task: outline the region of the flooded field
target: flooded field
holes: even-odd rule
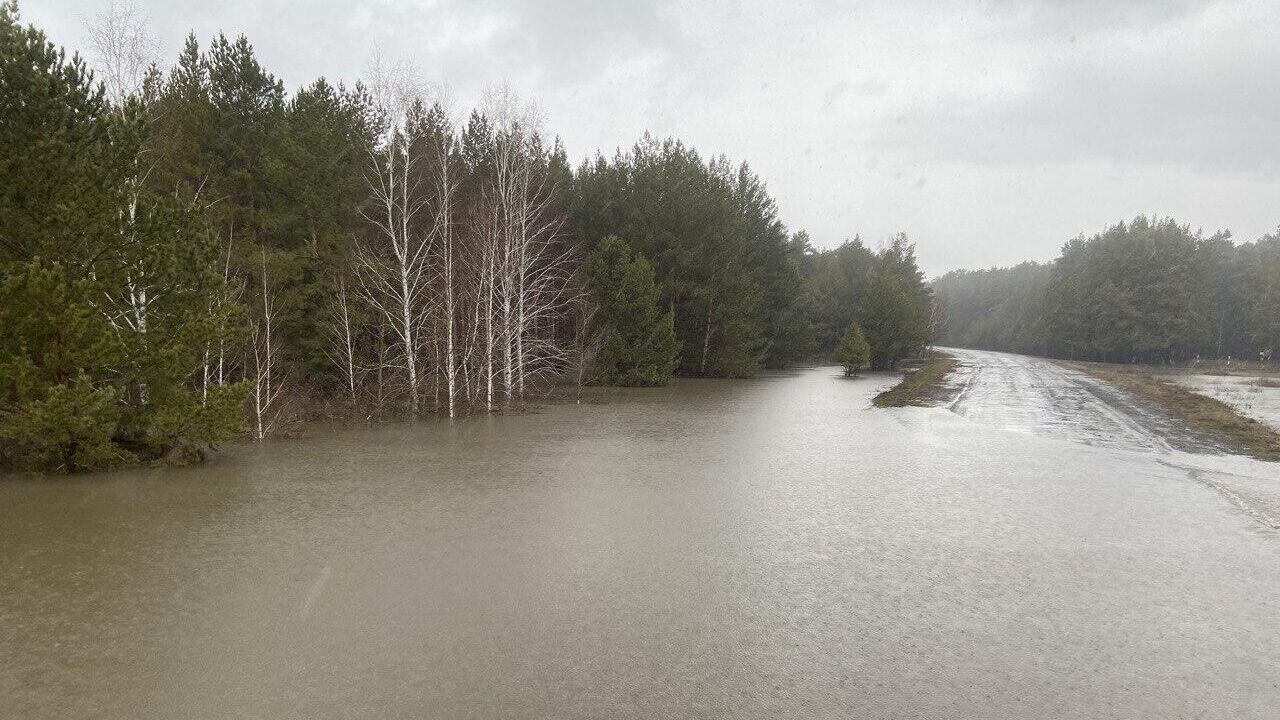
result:
[[[1175,376],[1178,381],[1194,391],[1222,401],[1230,405],[1242,414],[1264,423],[1280,432],[1280,378],[1273,376],[1232,376],[1191,374]]]
[[[612,392],[589,403],[448,424],[323,430],[304,440],[229,447],[208,467],[65,479],[0,480],[0,716],[20,718],[220,718],[983,717],[1270,718],[1280,702],[1280,511],[1280,466],[1236,457],[1043,361],[972,352],[955,399],[948,407],[874,410],[869,398],[897,381],[891,375],[844,380],[830,367],[741,381],[679,381],[665,389]]]

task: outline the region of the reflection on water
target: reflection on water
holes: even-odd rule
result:
[[[876,411],[868,399],[895,380],[884,376],[845,381],[835,369],[816,369],[746,381],[680,381],[662,390],[612,391],[590,402],[463,422],[317,431],[310,439],[228,448],[211,466],[69,479],[14,479],[0,482],[0,716],[28,718],[758,717],[987,716],[1265,717],[1280,700],[1273,669],[1280,665],[1280,606],[1260,600],[1280,596],[1280,544],[1208,489],[1148,455],[1044,440],[982,426],[941,410]]]

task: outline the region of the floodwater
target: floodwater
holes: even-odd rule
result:
[[[1227,403],[1239,412],[1280,431],[1280,376],[1229,376],[1192,374],[1171,377],[1192,390]]]
[[[1280,484],[1280,465],[1132,440],[1099,442],[1059,421],[1007,427],[1044,393],[996,393],[976,383],[960,406],[876,411],[868,400],[897,380],[887,375],[844,380],[834,368],[820,368],[744,381],[679,381],[666,389],[611,392],[588,403],[457,423],[318,431],[311,439],[227,448],[211,466],[81,478],[0,480],[0,718],[846,718],[850,717],[1275,718],[1280,697],[1280,534],[1264,512],[1231,496],[1234,481],[1262,489]],[[1002,357],[974,355],[968,363],[1000,365]],[[1039,368],[1045,383],[1071,382]]]

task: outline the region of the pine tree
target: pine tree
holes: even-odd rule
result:
[[[0,463],[22,468],[76,471],[159,457],[178,444],[202,446],[238,432],[244,391],[232,385],[198,399],[192,379],[211,332],[208,298],[218,294],[223,278],[212,271],[213,247],[189,199],[143,187],[140,160],[150,129],[149,97],[126,98],[118,108],[107,105],[78,58],[67,59],[35,29],[20,30],[14,5],[0,5],[0,71],[7,100],[0,107],[0,242],[0,380]]]
[[[53,469],[66,472],[106,467],[129,459],[129,454],[111,448],[121,411],[116,389],[90,378],[106,376],[122,362],[122,350],[104,319],[88,302],[93,289],[89,283],[73,280],[61,265],[32,262],[12,268],[0,284],[0,464],[27,470]]]
[[[723,157],[708,161],[676,139],[660,141],[646,135],[627,153],[620,153],[610,162],[601,158],[583,164],[575,176],[570,212],[576,230],[589,248],[611,234],[626,238],[630,245],[652,262],[661,290],[661,303],[670,309],[681,349],[679,370],[683,373],[719,377],[744,377],[754,374],[783,342],[785,315],[770,316],[774,306],[784,312],[793,305],[798,286],[782,282],[767,288],[762,281],[773,266],[785,266],[785,255],[778,244],[786,237],[773,215],[772,202],[749,170],[732,167]]]
[[[816,251],[810,248],[808,234],[802,231],[792,237],[793,252],[799,256],[804,284],[802,306],[812,329],[814,350],[827,355],[833,350],[846,327],[862,306],[870,276],[876,265],[877,257],[857,236],[833,249]]]
[[[0,262],[60,259],[70,263],[92,256],[114,229],[113,204],[105,197],[119,168],[111,153],[105,100],[101,86],[93,84],[92,75],[78,56],[68,58],[63,50],[54,47],[37,28],[20,26],[16,3],[0,0],[0,225]]]
[[[833,359],[842,366],[846,377],[856,374],[857,370],[863,367],[868,363],[870,356],[870,348],[859,326],[856,322],[850,322],[833,354]]]
[[[880,253],[864,295],[859,320],[870,348],[870,367],[875,370],[893,369],[899,360],[920,353],[929,341],[929,312],[931,292],[924,282],[915,260],[914,248],[903,235],[899,235],[890,246]]]
[[[602,240],[588,258],[585,271],[590,289],[599,308],[591,333],[603,339],[603,345],[592,363],[591,380],[596,384],[630,386],[658,386],[668,383],[674,369],[679,348],[670,312],[662,312],[659,303],[660,291],[655,281],[652,267],[644,257],[633,253],[624,241],[613,235]]]
[[[801,304],[801,284],[799,247],[792,244],[786,228],[779,218],[776,202],[768,194],[763,180],[744,163],[737,170],[735,176],[734,195],[742,209],[748,240],[748,265],[753,269],[754,279],[760,290],[759,312],[763,315],[763,364],[767,367],[781,367],[806,355],[811,351],[812,330]]]

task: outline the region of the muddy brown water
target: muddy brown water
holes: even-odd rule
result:
[[[744,381],[679,381],[667,389],[613,392],[582,405],[556,405],[520,415],[391,427],[318,429],[307,439],[228,447],[210,466],[185,470],[140,470],[88,478],[0,480],[0,718],[415,718],[1276,717],[1280,692],[1280,537],[1149,448],[1101,447],[988,426],[943,409],[874,410],[869,398],[895,381],[885,375],[844,381],[834,368],[820,368]]]

